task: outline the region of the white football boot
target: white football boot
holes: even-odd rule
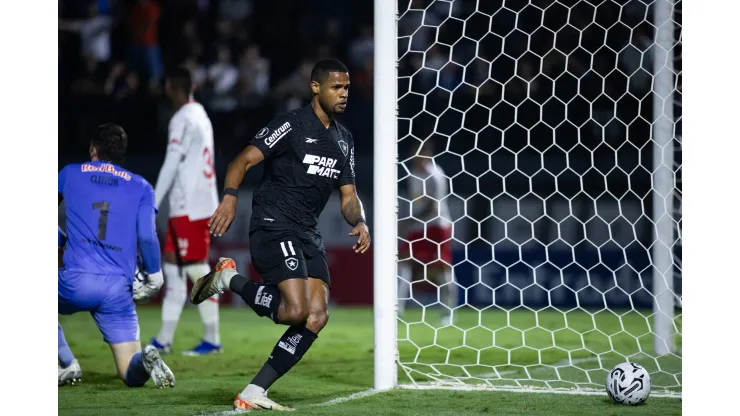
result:
[[[229,258],[220,258],[213,271],[198,279],[195,283],[191,291],[190,297],[191,303],[197,305],[217,294],[223,293],[227,288],[224,282],[224,275],[228,275],[229,278],[237,273],[234,260]]]
[[[293,411],[296,409],[281,405],[272,400],[267,397],[266,393],[258,394],[244,399],[241,395],[237,395],[234,401],[234,409],[239,410],[264,410],[287,411]]]
[[[82,380],[82,374],[81,367],[78,361],[75,359],[68,367],[64,368],[58,366],[58,386],[67,385],[73,385]]]
[[[175,384],[175,377],[173,373],[161,358],[159,353],[156,347],[152,345],[145,345],[142,351],[143,364],[156,386],[161,389],[167,387],[173,388]]]

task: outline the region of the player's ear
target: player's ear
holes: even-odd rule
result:
[[[314,95],[318,95],[319,94],[320,86],[319,82],[315,80],[312,80],[311,83],[311,88],[312,92]]]

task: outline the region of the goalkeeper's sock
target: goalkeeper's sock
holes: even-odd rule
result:
[[[203,340],[214,345],[220,345],[219,320],[219,296],[215,295],[197,306],[200,314],[201,320],[204,326],[204,335]],[[200,278],[208,274],[211,270],[210,266],[206,263],[188,265],[185,268],[185,274],[195,283]]]
[[[67,343],[62,329],[60,324],[58,322],[58,359],[62,363],[64,368],[68,367],[75,359],[74,355],[69,347]]]
[[[165,279],[166,289],[162,304],[162,326],[156,338],[157,342],[165,346],[173,342],[174,334],[187,297],[187,286],[182,275],[180,273],[180,269],[177,265],[169,263],[165,263],[162,269]]]
[[[233,292],[239,294],[246,303],[260,316],[267,316],[277,323],[277,314],[281,300],[280,292],[277,288],[256,283],[238,274],[234,274],[229,283],[229,289]]]
[[[141,387],[149,380],[150,376],[145,367],[143,361],[143,357],[141,352],[137,352],[132,358],[127,369],[124,382],[129,387]]]
[[[254,387],[262,388],[262,394],[278,379],[285,374],[300,361],[306,352],[319,336],[304,326],[306,325],[296,325],[290,327],[282,336],[273,350],[269,358],[247,388],[245,388],[241,395],[243,397],[249,397],[260,390]]]

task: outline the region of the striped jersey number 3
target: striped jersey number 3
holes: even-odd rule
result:
[[[213,160],[213,156],[210,149],[206,146],[203,150],[203,156],[205,160],[206,166],[203,172],[205,177],[208,179],[210,179],[214,176],[215,172],[214,164]]]

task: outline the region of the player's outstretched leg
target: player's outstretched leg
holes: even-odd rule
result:
[[[82,372],[79,363],[74,356],[66,341],[61,325],[58,322],[58,358],[59,362],[58,373],[58,385],[60,386],[70,384],[68,385],[73,385],[77,382],[81,381],[82,377]]]
[[[190,294],[191,303],[198,305],[211,297],[222,293],[229,288],[228,284],[233,276],[237,274],[236,265],[233,259],[221,257],[213,270],[196,280]]]
[[[252,281],[237,273],[235,262],[229,258],[221,258],[212,272],[197,280],[191,292],[190,299],[193,304],[200,304],[215,294],[219,294],[228,289],[237,294],[260,316],[269,317],[276,323],[286,325],[299,325],[304,323],[308,317],[309,312],[306,280],[298,278],[285,280],[278,284],[278,287],[263,284]]]
[[[192,290],[190,298],[192,303],[197,305],[205,301],[214,295],[222,293],[228,289],[241,296],[248,305],[260,316],[270,317],[273,321],[285,324],[299,323],[305,320],[305,316],[298,316],[294,319],[285,313],[281,314],[283,319],[279,322],[278,317],[282,298],[281,293],[276,287],[263,285],[247,279],[237,273],[235,262],[229,258],[221,258],[212,271],[196,281]],[[301,315],[297,313],[292,315]]]
[[[320,279],[308,278],[309,302],[309,313],[305,323],[289,327],[277,343],[265,364],[247,387],[235,398],[234,407],[240,410],[258,409],[289,410],[294,410],[278,404],[266,397],[266,392],[278,379],[284,375],[299,362],[318,337],[318,333],[328,324],[328,304],[329,288],[327,284]]]

